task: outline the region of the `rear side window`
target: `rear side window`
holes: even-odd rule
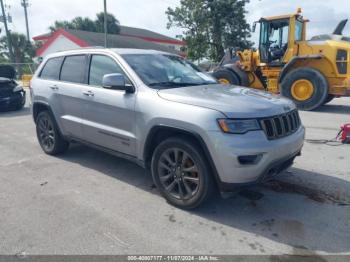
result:
[[[40,76],[42,78],[52,80],[58,80],[59,78],[60,70],[63,59],[63,57],[59,57],[55,58],[52,58],[47,61],[42,70]]]
[[[60,80],[68,82],[77,83],[83,83],[84,81],[84,75],[86,63],[86,56],[84,55],[77,55],[75,56],[67,56],[64,61],[61,72]]]
[[[122,74],[127,78],[125,74],[118,64],[111,58],[107,56],[101,55],[93,55],[91,61],[90,67],[89,82],[90,85],[98,86],[102,86],[102,84],[103,76],[107,74],[117,73]]]

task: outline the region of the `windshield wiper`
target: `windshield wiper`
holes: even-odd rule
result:
[[[192,86],[196,86],[205,85],[216,84],[214,83],[209,82],[195,83],[189,83],[183,82],[185,83],[169,82],[157,82],[155,83],[151,83],[147,85],[152,87],[156,86],[163,87],[179,87]]]

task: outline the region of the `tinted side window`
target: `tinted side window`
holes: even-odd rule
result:
[[[58,80],[59,78],[60,70],[63,59],[63,57],[59,57],[57,58],[53,58],[48,60],[44,66],[41,72],[40,77],[46,79],[54,80]]]
[[[83,83],[84,81],[84,74],[86,62],[86,56],[84,55],[76,55],[74,56],[67,56],[64,61],[61,72],[60,80],[69,82],[78,83]]]
[[[102,86],[102,80],[104,75],[108,74],[117,73],[125,75],[125,74],[118,64],[111,58],[107,56],[101,55],[93,55],[91,61],[89,79],[89,84],[92,85],[98,86]]]

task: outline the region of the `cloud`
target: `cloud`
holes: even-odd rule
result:
[[[247,18],[250,23],[257,20],[263,16],[267,16],[292,13],[299,7],[303,7],[304,16],[310,19],[311,21],[308,27],[308,37],[320,34],[331,33],[342,18],[347,18],[347,10],[350,10],[350,1],[338,0],[329,0],[325,1],[315,0],[289,0],[285,1],[277,0],[252,0],[247,6],[248,13]],[[108,11],[113,13],[120,21],[124,25],[139,27],[156,31],[174,37],[182,32],[180,29],[166,29],[167,19],[165,12],[169,6],[174,7],[178,5],[180,0],[108,0]],[[29,0],[30,4],[29,10],[29,19],[31,36],[42,34],[46,32],[48,27],[56,20],[72,19],[77,16],[87,16],[94,18],[96,13],[103,10],[103,0]],[[14,23],[9,27],[15,31],[25,32],[25,28],[24,13],[19,0],[13,2],[10,10]],[[345,34],[350,35],[350,24],[346,29]],[[258,39],[255,33],[253,40]]]
[[[286,14],[295,13],[298,7],[302,8],[304,17],[309,19],[310,21],[307,28],[307,38],[311,38],[313,36],[323,34],[331,34],[342,19],[349,18],[345,10],[350,10],[350,1],[336,0],[329,0],[325,1],[315,0],[291,0],[287,1],[273,0],[251,0],[247,7],[248,12],[247,16],[247,20],[252,23],[262,17],[267,16],[272,16]],[[345,35],[350,35],[350,21],[344,32]],[[256,42],[258,38],[257,33],[253,35],[253,40]]]
[[[167,19],[165,12],[169,6],[174,7],[179,3],[179,0],[121,0],[115,1],[111,0],[107,0],[108,11],[114,14],[123,25],[139,27],[156,31],[174,37],[181,32],[179,29],[171,29],[166,29]],[[94,19],[97,13],[103,11],[103,0],[44,0],[29,0],[30,5],[28,9],[29,16],[30,32],[31,36],[42,34],[47,32],[48,27],[53,24],[55,20],[69,20],[77,16],[87,16]],[[25,34],[25,25],[24,12],[19,0],[12,4],[10,11],[14,22],[10,27],[13,31],[19,31]]]

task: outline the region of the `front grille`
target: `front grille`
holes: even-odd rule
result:
[[[297,110],[295,110],[288,113],[268,118],[260,119],[260,123],[266,135],[269,140],[273,140],[285,137],[290,135],[296,132],[299,128],[301,124],[300,118]]]

